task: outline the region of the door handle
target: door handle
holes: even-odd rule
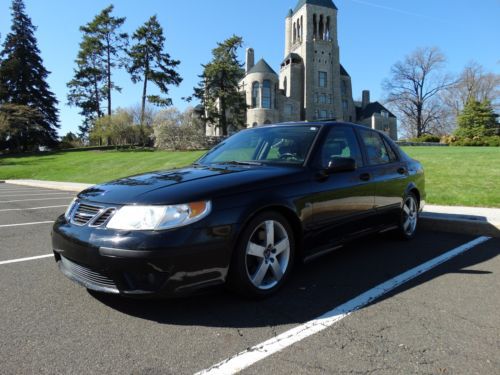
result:
[[[402,174],[400,175],[406,174],[406,169],[404,167],[400,167],[397,171],[397,173]]]
[[[363,181],[368,181],[372,178],[371,177],[369,173],[365,173],[363,174],[362,174],[358,177]]]

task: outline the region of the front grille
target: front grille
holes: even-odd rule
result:
[[[114,213],[116,210],[113,208],[106,210],[95,219],[94,220],[91,224],[91,226],[96,227],[98,227],[105,224],[110,218]]]
[[[117,287],[115,283],[109,276],[105,274],[91,269],[85,266],[76,263],[62,256],[61,257],[62,266],[69,276],[75,279],[81,283],[85,286],[91,289],[97,289],[102,288],[106,289],[117,290]]]
[[[73,215],[72,220],[73,223],[82,226],[88,224],[102,209],[102,207],[95,206],[87,204],[82,203],[78,203],[78,205]]]

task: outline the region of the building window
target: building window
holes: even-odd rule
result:
[[[342,104],[343,112],[346,113],[348,112],[348,107],[349,109],[348,102],[347,100],[342,100]]]
[[[263,82],[262,95],[262,108],[272,109],[271,108],[271,82],[268,80],[264,80]]]
[[[289,97],[288,96],[288,92],[287,87],[288,89],[287,85],[288,87],[287,81],[287,77],[285,77],[284,80],[283,84],[285,96]]]
[[[347,96],[347,84],[345,80],[342,80],[341,88],[341,92],[342,96]]]
[[[326,94],[320,94],[319,99],[319,103],[322,104],[326,104],[327,102],[327,98]]]
[[[257,108],[258,106],[259,88],[259,84],[256,80],[252,85],[252,108]]]
[[[327,110],[320,110],[319,115],[320,119],[324,119],[328,118],[328,114]]]
[[[333,98],[331,94],[329,95],[328,96],[328,104],[333,104]]]
[[[327,72],[323,72],[321,70],[318,75],[319,77],[319,87],[324,88],[328,87],[327,86]]]
[[[258,125],[257,121],[256,123],[255,121],[252,125],[252,127],[257,127]]]
[[[381,117],[385,118],[389,118],[389,114],[386,110],[382,110],[381,113]]]
[[[293,105],[291,104],[286,104],[284,108],[284,114],[287,116],[291,116],[293,112]]]

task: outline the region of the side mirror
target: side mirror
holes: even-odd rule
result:
[[[328,166],[326,170],[326,173],[330,174],[344,172],[351,172],[356,170],[356,160],[352,158],[333,157],[330,161]]]

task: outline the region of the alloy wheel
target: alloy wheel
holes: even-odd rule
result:
[[[417,226],[418,216],[418,206],[415,198],[410,194],[405,200],[403,207],[403,213],[402,228],[406,236],[412,236],[415,231]]]
[[[287,232],[283,225],[279,222],[274,220],[266,220],[257,226],[252,233],[246,247],[246,259],[245,259],[247,275],[252,285],[261,290],[267,290],[272,288],[278,284],[288,269],[290,258],[290,240]]]

